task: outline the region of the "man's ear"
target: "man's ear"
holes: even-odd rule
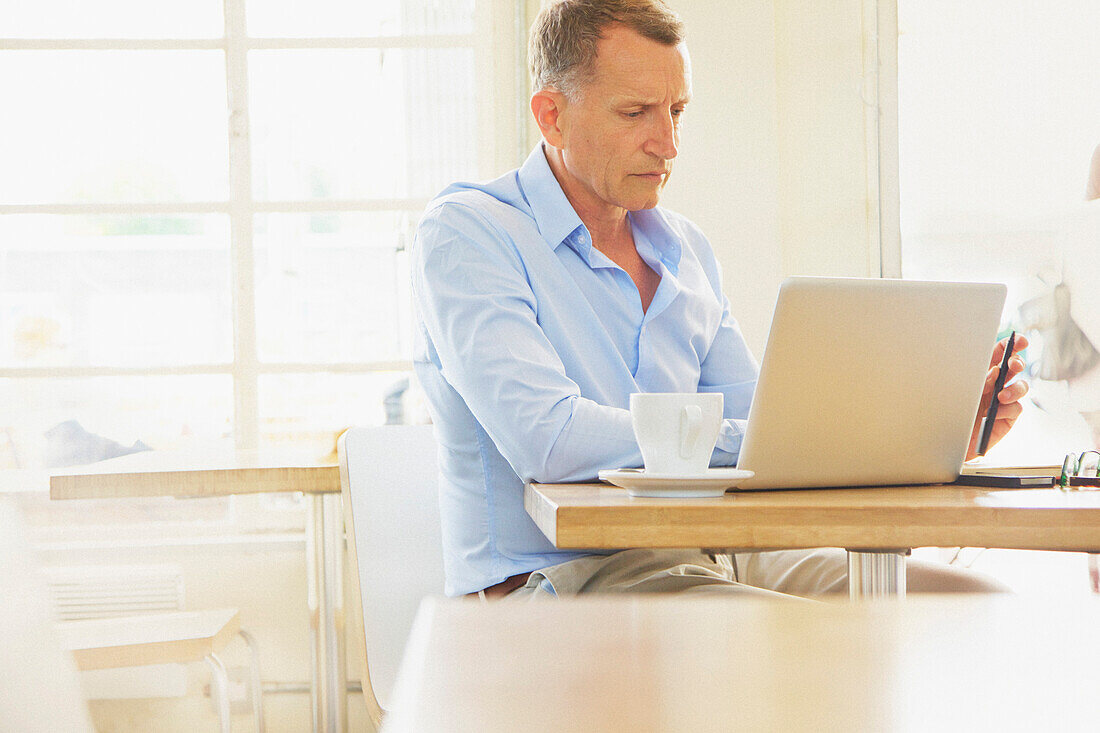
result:
[[[563,133],[560,126],[561,117],[567,103],[563,95],[559,92],[548,90],[544,90],[535,93],[531,98],[530,105],[532,113],[544,139],[549,145],[559,148],[563,147]]]

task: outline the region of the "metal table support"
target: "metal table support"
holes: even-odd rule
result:
[[[313,730],[324,733],[347,733],[347,705],[346,654],[343,591],[343,525],[340,494],[312,492],[309,496],[309,512],[307,538],[307,562],[309,582],[309,604],[311,631]]]
[[[891,597],[904,598],[906,590],[906,557],[909,553],[909,549],[869,551],[849,549],[847,553],[848,559],[849,598],[853,600],[872,598]]]

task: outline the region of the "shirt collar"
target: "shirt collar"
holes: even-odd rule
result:
[[[591,265],[591,240],[586,228],[567,198],[552,171],[544,153],[544,143],[540,143],[530,154],[518,173],[521,190],[531,210],[539,232],[550,246],[555,249],[565,241]],[[660,208],[630,212],[631,225],[643,233],[657,252],[658,257],[674,275],[678,274],[682,250],[681,240]],[[579,227],[581,231],[577,236],[572,236]]]
[[[631,212],[630,217],[635,234],[636,245],[642,240],[653,249],[657,257],[673,275],[678,275],[682,251],[682,243],[681,238],[668,220],[663,210],[656,208]]]
[[[583,223],[569,202],[546,160],[542,142],[534,149],[520,169],[518,175],[521,190],[531,210],[539,232],[550,246],[555,249],[579,227],[583,227]]]

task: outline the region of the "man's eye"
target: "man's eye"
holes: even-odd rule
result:
[[[631,112],[625,112],[625,116],[629,118],[639,118],[645,113],[642,111],[633,111]]]
[[[675,109],[671,110],[672,115],[674,118],[678,118],[682,116],[685,111],[684,109]]]

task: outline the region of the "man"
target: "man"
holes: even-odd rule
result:
[[[846,588],[844,553],[838,550],[710,556],[698,551],[633,550],[600,554],[558,551],[546,540],[523,510],[523,483],[592,479],[599,469],[642,465],[627,409],[631,392],[721,392],[726,416],[711,465],[735,464],[758,369],[731,315],[714,255],[704,235],[684,217],[656,207],[678,151],[681,121],[691,97],[690,67],[680,19],[660,0],[566,0],[544,7],[531,30],[532,112],[544,139],[521,168],[485,185],[453,184],[430,204],[416,235],[413,284],[419,324],[414,365],[430,404],[440,445],[441,499],[447,594],[529,597],[587,592],[708,590],[812,595]],[[989,590],[996,586],[943,566],[932,569],[912,563],[909,588],[954,586]],[[1018,384],[1005,392],[994,437],[1000,438],[1016,418],[1026,385]],[[1024,366],[1013,358],[1013,375]]]

